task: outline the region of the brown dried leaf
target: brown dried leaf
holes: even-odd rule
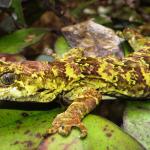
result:
[[[39,20],[38,20],[32,25],[35,27],[47,27],[54,30],[58,30],[63,26],[64,26],[63,22],[62,21],[54,12],[50,11],[45,11],[47,12],[43,13]]]
[[[0,61],[8,61],[13,62],[25,60],[26,59],[22,56],[18,54],[0,54]]]

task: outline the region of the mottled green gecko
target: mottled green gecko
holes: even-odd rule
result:
[[[61,58],[50,63],[48,62],[28,61],[18,62],[0,62],[0,100],[4,100],[24,102],[41,102],[43,103],[53,101],[58,95],[62,95],[63,98],[69,102],[71,102],[66,111],[58,115],[54,120],[51,127],[48,131],[48,133],[52,134],[57,132],[63,135],[68,135],[70,132],[72,127],[75,126],[79,128],[81,132],[81,137],[85,137],[87,134],[87,130],[81,121],[84,117],[84,116],[90,112],[99,104],[102,99],[102,95],[109,95],[117,97],[145,98],[150,98],[150,42],[149,38],[145,38],[137,32],[133,30],[126,29],[123,34],[129,41],[130,45],[134,47],[139,44],[139,47],[135,47],[137,51],[127,57],[122,59],[112,56],[108,56],[101,58],[83,57],[83,50],[79,48],[73,49],[63,58]]]

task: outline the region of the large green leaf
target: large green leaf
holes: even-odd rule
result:
[[[4,36],[1,38],[0,39],[0,53],[5,53],[14,54],[19,52],[24,48],[39,41],[42,37],[47,31],[46,29],[40,28],[27,28],[29,29],[24,29],[18,30],[15,32],[9,35]]]
[[[52,136],[40,145],[40,150],[42,150],[42,148],[47,147],[48,149],[49,150],[54,150],[52,149],[59,150],[64,150],[65,148],[71,150],[77,150],[75,149],[82,150],[108,150],[139,150],[143,149],[138,143],[129,136],[120,130],[121,129],[109,121],[100,117],[93,115],[88,115],[83,121],[86,126],[88,129],[88,137],[82,140],[79,138],[80,134],[77,130],[73,130],[70,135],[69,137],[63,137],[57,134]]]
[[[126,132],[127,132],[140,142],[144,147],[148,150],[150,149],[150,101],[140,102],[135,102],[131,101],[133,102],[129,102],[126,108],[126,110],[124,116],[124,122],[123,126],[124,126]]]
[[[133,139],[122,131],[115,125],[109,121],[100,117],[93,115],[89,115],[84,119],[84,123],[88,129],[88,136],[84,139],[79,138],[80,133],[77,129],[73,129],[71,133],[68,137],[63,137],[57,134],[51,136],[45,139],[41,136],[46,132],[46,130],[50,125],[54,117],[59,113],[60,113],[60,109],[52,109],[48,111],[27,111],[7,109],[0,109],[0,150],[8,150],[6,149],[14,150],[30,150],[39,148],[40,149],[60,150],[64,149],[75,150],[75,149],[82,150],[90,150],[88,149],[97,150],[107,150],[105,149],[114,150],[142,150],[143,148]]]
[[[1,109],[0,112],[0,140],[0,149],[3,150],[11,149],[12,150],[17,150],[32,149],[37,148],[39,144],[43,138],[42,134],[46,132],[46,130],[50,125],[54,117],[54,116],[60,111],[55,109],[51,111],[27,111],[15,110]]]

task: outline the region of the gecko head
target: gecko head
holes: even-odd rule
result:
[[[40,93],[46,91],[45,86],[46,80],[45,82],[46,76],[46,63],[44,64],[41,62],[32,61],[16,62],[6,62],[0,61],[0,100],[4,100],[19,101],[36,101],[37,98],[40,98]]]

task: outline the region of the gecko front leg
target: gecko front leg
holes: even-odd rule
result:
[[[57,132],[62,135],[68,135],[70,132],[72,127],[76,127],[80,129],[82,138],[86,136],[87,134],[87,130],[83,123],[81,121],[84,117],[87,114],[93,110],[99,103],[101,99],[101,95],[99,92],[92,88],[82,88],[81,93],[79,93],[75,96],[73,95],[74,99],[75,98],[71,105],[70,105],[66,111],[58,115],[57,115],[52,124],[52,126],[48,131],[49,134],[52,134]],[[75,90],[76,91],[72,91],[73,93],[77,91]]]

